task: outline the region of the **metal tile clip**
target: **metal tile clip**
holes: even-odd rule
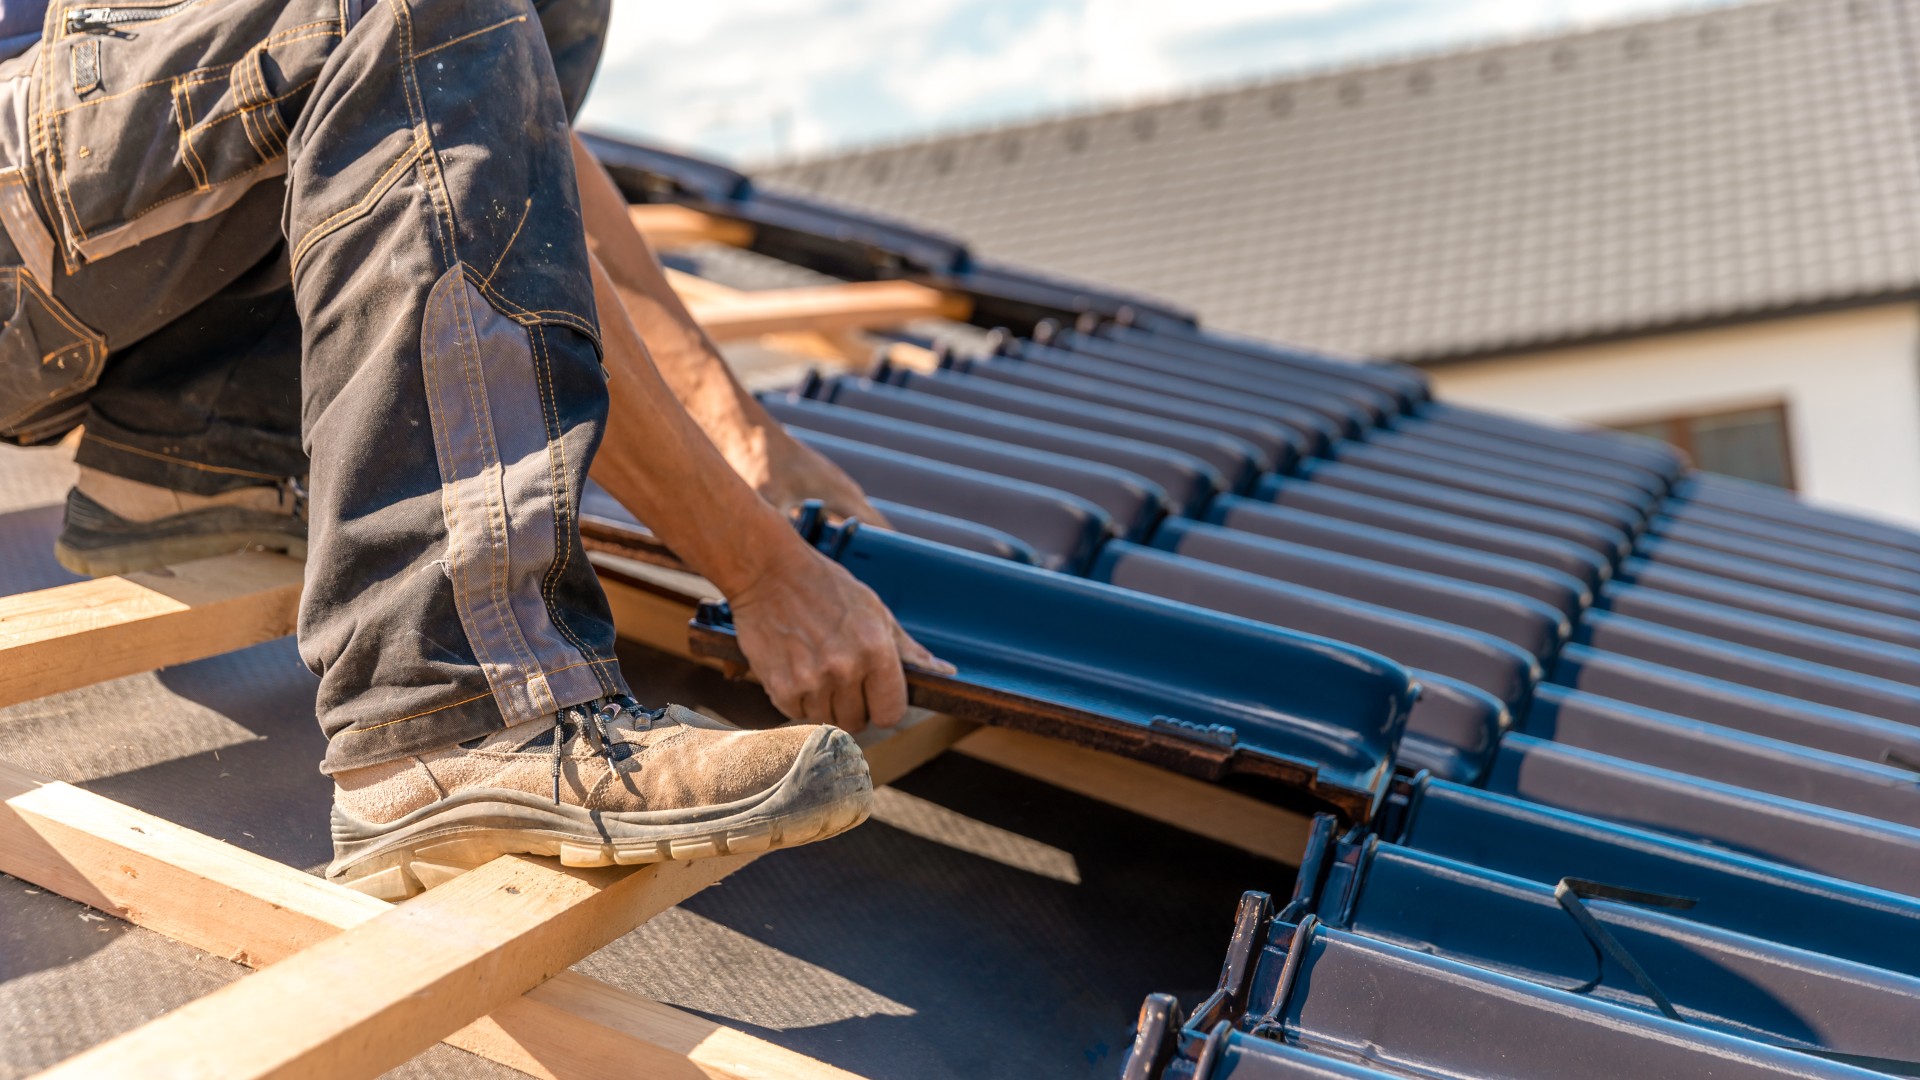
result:
[[[1200,742],[1232,749],[1238,743],[1238,732],[1228,725],[1197,723],[1163,715],[1156,715],[1151,718],[1149,725],[1151,729],[1193,741]]]

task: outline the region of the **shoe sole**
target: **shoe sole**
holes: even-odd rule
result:
[[[589,811],[518,791],[480,789],[461,793],[384,826],[367,825],[334,812],[335,861],[326,874],[330,880],[384,900],[399,901],[446,882],[502,856],[524,854],[558,857],[562,865],[577,867],[631,865],[765,852],[830,838],[865,821],[871,811],[871,783],[865,760],[849,735],[827,727],[805,744],[787,776],[763,793],[722,807],[657,812],[619,813]]]
[[[303,560],[308,552],[306,539],[267,529],[234,532],[198,534],[137,541],[102,547],[77,548],[60,539],[55,542],[54,553],[58,562],[71,572],[90,577],[116,576],[228,554],[251,550],[279,552]]]

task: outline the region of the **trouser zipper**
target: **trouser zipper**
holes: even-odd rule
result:
[[[66,27],[69,32],[76,32],[104,30],[127,24],[154,20],[176,14],[200,0],[180,0],[180,2],[158,7],[83,7],[69,9],[66,14]]]

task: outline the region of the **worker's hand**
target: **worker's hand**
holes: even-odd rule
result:
[[[779,560],[729,600],[741,649],[775,706],[791,719],[814,723],[830,723],[855,733],[871,723],[887,728],[901,721],[908,704],[902,663],[948,675],[956,669],[935,657],[905,633],[876,595],[839,565],[803,543],[784,548]]]
[[[762,497],[785,514],[810,500],[819,500],[828,514],[835,519],[854,518],[867,525],[890,528],[888,521],[868,500],[861,488],[837,465],[776,425],[768,431],[759,453],[762,461],[740,470]]]

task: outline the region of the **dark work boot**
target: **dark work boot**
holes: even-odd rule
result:
[[[213,495],[196,495],[134,481],[82,466],[78,482],[69,493],[63,530],[54,547],[57,560],[72,572],[95,577],[129,573],[244,550],[268,550],[305,558],[307,529],[304,495],[296,482],[243,487]]]

